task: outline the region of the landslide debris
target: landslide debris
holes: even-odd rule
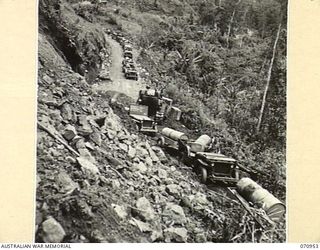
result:
[[[38,91],[37,183],[36,206],[36,242],[208,242],[229,242],[234,236],[239,234],[239,223],[250,228],[250,222],[240,205],[226,197],[217,189],[215,193],[199,182],[193,172],[165,153],[149,138],[138,133],[128,119],[121,104],[109,105],[111,98],[106,94],[93,91],[90,80],[96,77],[90,77],[89,71],[98,75],[104,61],[108,61],[108,45],[104,43],[102,30],[78,16],[67,2],[40,0],[40,15]]]

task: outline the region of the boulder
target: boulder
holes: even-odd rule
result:
[[[104,127],[105,127],[112,130],[117,131],[121,131],[121,127],[122,127],[119,120],[119,117],[114,114],[113,115],[112,109],[108,114],[107,118],[106,116]]]
[[[60,188],[59,192],[60,191],[62,193],[72,193],[75,189],[79,189],[79,187],[78,183],[75,183],[65,171],[61,171],[58,175],[56,179],[56,182]]]
[[[79,148],[78,151],[81,157],[87,160],[88,161],[94,163],[92,164],[96,163],[96,162],[95,158],[91,155],[90,151],[86,148]]]
[[[180,195],[181,189],[181,187],[175,184],[170,184],[166,186],[166,192],[171,195],[176,196]]]
[[[91,140],[92,141],[98,146],[101,146],[102,140],[101,134],[98,132],[95,132],[91,133],[89,137]]]
[[[136,203],[136,208],[138,209],[135,209],[136,214],[143,220],[146,221],[152,221],[155,217],[155,212],[148,199],[144,197],[142,197],[138,199]]]
[[[153,162],[151,158],[152,157],[147,156],[149,157],[146,157],[145,162],[149,167],[152,167],[153,166]]]
[[[107,129],[107,137],[111,140],[115,140],[113,139],[117,136],[117,132],[111,129]]]
[[[50,217],[41,224],[42,228],[42,238],[43,242],[48,243],[61,243],[66,234],[63,228],[53,217]]]
[[[152,149],[148,142],[146,142],[146,147],[149,152],[149,154],[153,162],[155,162],[155,163],[160,161],[158,157]]]
[[[207,199],[205,194],[198,192],[194,195],[190,195],[189,198],[191,200],[192,204],[197,205],[208,205],[209,201]]]
[[[43,80],[44,81],[48,84],[50,85],[54,83],[54,79],[49,76],[45,74],[42,78]]]
[[[67,141],[71,141],[75,136],[76,138],[77,132],[74,126],[73,126],[69,124],[65,127],[65,128],[63,132],[63,136]]]
[[[148,169],[146,165],[142,162],[138,162],[140,163],[135,163],[133,164],[133,168],[141,173],[146,173]]]
[[[148,155],[149,157],[149,155],[148,151],[144,148],[138,145],[136,148],[136,151],[137,155],[141,157],[142,158],[146,158]]]
[[[186,217],[184,211],[182,207],[173,203],[167,203],[165,208],[163,212],[163,219],[166,221],[171,221],[175,224],[179,224],[181,225],[187,222]]]
[[[197,233],[195,236],[194,242],[195,241],[197,243],[203,243],[207,242],[207,239],[205,234],[204,232],[202,233]]]
[[[119,181],[120,180],[114,179],[113,179],[111,183],[113,189],[119,189],[121,185]]]
[[[122,143],[120,143],[119,146],[120,149],[126,152],[128,152],[128,146],[126,144]]]
[[[89,142],[85,142],[85,146],[87,149],[94,150],[95,149],[93,145]]]
[[[120,165],[123,165],[123,162],[122,161],[117,159],[109,154],[105,156],[107,157],[107,159],[110,164],[111,165],[116,167]]]
[[[187,230],[184,228],[177,228],[171,227],[164,230],[164,232],[165,242],[187,242]]]
[[[163,232],[160,230],[155,230],[153,231],[152,232],[152,233],[150,237],[151,241],[154,242],[158,240],[162,240],[163,238]]]
[[[128,151],[128,155],[132,160],[136,155],[136,149],[130,146],[129,147]]]
[[[98,174],[100,173],[98,167],[94,164],[86,159],[80,156],[81,157],[77,157],[77,161],[81,167],[84,172],[88,172],[92,174]]]
[[[130,224],[137,226],[141,232],[151,232],[152,230],[150,224],[143,222],[134,218],[133,217],[130,221],[129,220]]]
[[[167,186],[168,185],[174,184],[174,179],[170,178],[166,178],[165,180],[164,178],[164,182]]]
[[[166,179],[168,176],[167,171],[163,169],[158,169],[158,174],[159,178],[164,179]]]
[[[86,148],[86,146],[84,138],[80,137],[81,136],[77,136],[75,137],[74,137],[71,143],[73,145],[79,150],[79,149],[84,148],[82,149]]]
[[[165,154],[161,148],[157,146],[153,146],[151,147],[152,149],[156,154],[161,163],[167,163],[168,160]]]
[[[122,142],[129,139],[129,137],[126,133],[126,132],[123,131],[119,131],[117,135],[117,136],[120,142],[121,141]]]
[[[93,131],[88,121],[87,116],[83,115],[79,115],[78,118],[78,122],[80,125],[78,129],[79,134],[86,136],[92,133],[93,133]]]
[[[176,167],[175,166],[171,166],[170,169],[171,172],[175,172],[176,171]]]
[[[63,119],[69,121],[73,120],[74,116],[74,114],[72,108],[70,104],[66,102],[67,103],[64,103],[61,107],[61,115]]]
[[[190,184],[184,181],[180,181],[182,182],[179,182],[179,186],[184,190],[184,192],[190,193],[191,192],[191,188]]]
[[[123,206],[120,206],[115,204],[111,204],[111,206],[116,214],[117,214],[118,217],[123,220],[127,218],[128,214],[126,210]]]

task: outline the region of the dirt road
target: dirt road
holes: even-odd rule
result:
[[[136,100],[138,97],[139,90],[145,88],[145,84],[142,83],[140,78],[138,81],[126,79],[123,74],[122,69],[123,51],[121,45],[110,37],[111,36],[106,35],[105,37],[111,48],[111,60],[110,75],[111,81],[102,81],[96,88],[96,90],[101,91],[115,91],[126,95]],[[135,49],[133,52],[135,60],[137,57],[137,52]]]

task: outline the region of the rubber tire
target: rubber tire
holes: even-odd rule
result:
[[[201,183],[205,184],[207,181],[207,171],[204,167],[200,166],[197,166],[196,169],[196,171],[200,179]]]
[[[207,181],[207,170],[203,167],[201,167],[201,181],[202,183],[206,183]]]
[[[163,138],[159,138],[157,141],[157,145],[162,148],[163,146],[164,148],[164,139]]]

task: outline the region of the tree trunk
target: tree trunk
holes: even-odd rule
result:
[[[276,38],[274,43],[272,56],[268,72],[267,80],[263,97],[262,102],[259,118],[257,128],[257,133],[260,132],[261,125],[265,107],[266,101],[266,99],[270,83],[272,71],[274,61],[275,57],[277,44],[279,39],[281,28],[281,24],[280,22],[278,29]]]
[[[239,0],[236,4],[233,11],[230,21],[228,28],[227,36],[226,41],[228,49],[229,47],[229,40],[231,33],[232,26],[236,10],[237,6],[240,4],[241,0]]]

